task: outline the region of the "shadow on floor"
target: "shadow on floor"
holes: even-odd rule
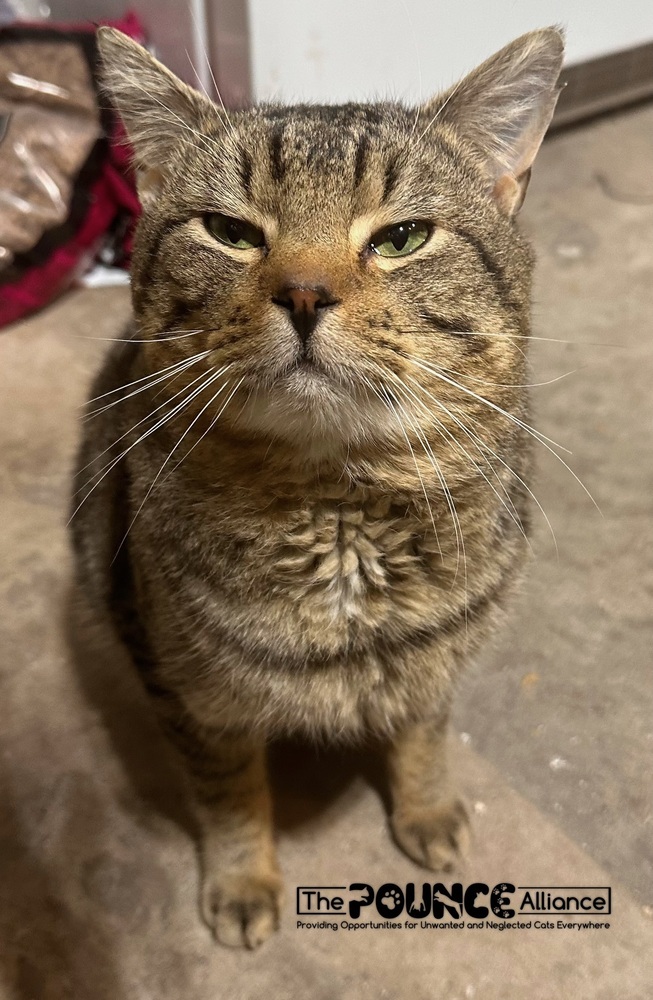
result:
[[[80,912],[71,892],[71,877],[64,859],[54,861],[39,849],[39,840],[47,837],[47,815],[41,831],[18,815],[6,777],[0,773],[0,801],[2,805],[2,821],[0,842],[0,991],[6,1000],[62,1000],[69,997],[91,997],[95,1000],[128,1000],[128,995],[123,989],[114,947],[113,935],[102,919],[89,920]],[[88,837],[88,809],[84,809],[83,823],[78,824],[79,815],[72,817],[64,836],[74,844]],[[95,818],[100,820],[100,810],[95,810]]]

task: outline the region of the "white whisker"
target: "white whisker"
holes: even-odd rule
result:
[[[547,442],[562,451],[571,454],[570,450],[561,445],[529,425],[513,414],[467,387],[463,386],[454,379],[452,379],[431,363],[412,357],[412,363],[424,369],[443,381],[451,385],[497,412],[529,433],[542,443]]]
[[[552,536],[556,552],[558,556],[558,546],[556,536],[549,518],[541,504],[533,492],[523,479],[478,435],[471,431],[462,421],[455,417],[449,408],[429,392],[415,379],[409,376],[413,382],[449,416],[471,440],[476,439],[479,446],[494,456],[528,492],[543,516]]]
[[[154,373],[149,374],[133,381],[110,390],[96,397],[89,399],[86,405],[100,400],[139,383],[147,381],[154,377],[178,368],[185,365],[192,360],[207,356],[211,352],[207,351],[189,358],[181,360]]]
[[[163,119],[169,124],[179,126],[199,139],[205,144],[205,152],[213,153],[220,148],[217,143],[211,137],[199,132],[193,128],[171,109],[160,100],[152,93],[139,84],[133,81],[133,85],[142,91],[149,99],[154,101],[169,114],[172,115],[174,120],[168,119]],[[202,149],[195,145],[194,147],[198,153],[202,153]]]
[[[513,521],[520,530],[526,542],[530,544],[518,514],[505,485],[492,464],[480,450],[473,437],[466,430],[463,424],[459,421],[455,421],[472,441],[483,461],[487,463],[491,471],[505,495],[510,507],[506,503],[490,481],[481,467],[463,446],[453,433],[448,429],[417,395],[415,391],[410,389],[403,381],[399,380],[405,391],[409,393],[417,404],[436,424],[436,429],[442,438],[450,439],[454,445],[486,482]],[[427,392],[416,380],[411,379],[420,391]],[[438,403],[452,419],[456,420],[443,405]],[[436,402],[435,397],[430,397]]]
[[[443,555],[432,509],[424,481],[420,471],[414,451],[402,421],[395,408],[384,384],[382,383],[380,393],[376,388],[369,380],[365,379],[365,381],[372,390],[393,412],[409,449],[426,503],[434,533],[436,543],[440,557],[443,559]]]
[[[205,359],[211,352],[207,351],[194,356],[190,359],[186,359],[177,365],[170,367],[174,370],[164,369],[167,373],[155,379],[150,376],[146,376],[146,384],[121,397],[108,403],[101,407],[86,414],[84,419],[88,420],[97,416],[111,408],[119,403],[123,402],[132,397],[174,377],[190,368],[199,361]],[[138,382],[145,381],[145,379],[140,379],[131,384]],[[129,386],[124,386],[120,388],[125,388]],[[117,390],[111,390],[112,393]],[[103,397],[97,397],[98,400]]]
[[[479,436],[470,431],[462,421],[453,416],[449,409],[428,392],[418,381],[409,376],[419,390],[423,392],[437,404],[460,428],[471,441],[484,462],[486,462],[505,496],[505,500],[490,481],[481,467],[458,440],[418,397],[414,391],[409,390],[416,401],[432,419],[436,421],[438,431],[442,436],[446,435],[466,458],[486,482],[519,530],[530,549],[531,545],[513,501],[504,483],[491,462],[483,452],[479,446],[488,451],[516,478],[528,489],[525,483],[520,478]],[[542,510],[549,525],[548,519]]]
[[[173,447],[165,459],[155,476],[120,542],[112,560],[113,564],[145,504],[155,487],[165,467],[172,456],[180,445],[208,408],[225,389],[228,383],[224,383],[218,389],[207,403],[202,407]],[[223,372],[219,371],[211,378],[210,382],[213,383]]]
[[[189,450],[173,467],[163,481],[165,483],[178,467],[186,460],[188,456],[201,442],[213,428],[246,377],[242,376],[234,387],[218,412],[212,419],[210,424],[201,436],[192,446]]]
[[[180,412],[205,388],[217,377],[211,373],[204,383],[194,390],[151,428],[144,433],[115,459],[107,463],[98,471],[103,473],[72,513],[68,525],[92,493],[119,462],[123,460],[130,451]],[[80,493],[93,482],[93,475],[85,484],[76,491],[75,496]]]
[[[465,619],[467,623],[467,563],[462,528],[451,492],[448,486],[440,465],[437,460],[432,450],[430,443],[418,426],[411,418],[407,410],[399,403],[400,408],[419,440],[426,456],[429,460],[435,471],[446,499],[451,515],[456,539],[457,555],[455,572],[451,587],[452,591],[457,580],[462,553],[465,603]],[[403,398],[407,395],[400,388]]]
[[[541,444],[563,465],[581,487],[602,517],[602,512],[593,496],[577,475],[564,460],[550,445],[554,446],[570,454],[569,450],[558,444],[514,415],[504,410],[496,404],[438,372],[431,365],[426,365],[416,359],[412,359],[414,363],[428,371],[429,370],[439,378],[495,410],[520,427]]]
[[[202,329],[187,331],[178,335],[163,337],[156,336],[149,338],[139,339],[132,337],[126,338],[88,337],[80,336],[74,338],[101,342],[122,343],[135,343],[139,344],[160,343],[172,340],[182,339],[210,331]],[[174,333],[174,331],[169,332]]]
[[[192,388],[197,382],[206,377],[207,372],[203,372],[171,397],[165,400],[158,406],[126,431],[122,435],[85,465],[80,468],[79,472],[83,471],[95,462],[131,433],[142,424],[153,417],[155,413],[171,403],[179,396],[183,393]],[[221,371],[227,370],[225,366]]]
[[[435,114],[431,119],[424,130],[419,136],[417,142],[421,142],[424,137],[443,112],[460,87],[463,81],[461,79],[453,88],[448,96]]]
[[[555,383],[576,373],[578,369],[569,371],[545,381],[537,383],[501,383],[490,380],[480,378],[446,367],[436,366],[443,372],[465,378],[481,384],[505,388],[531,388],[548,386]]]
[[[217,97],[234,140],[237,140],[237,135],[228,113],[219,88],[211,66],[209,55],[202,41],[202,47],[205,63],[211,77]],[[194,23],[196,32],[199,40],[201,40],[201,27],[198,21],[192,6],[190,8],[191,17]],[[187,51],[185,52],[198,79],[200,79]]]

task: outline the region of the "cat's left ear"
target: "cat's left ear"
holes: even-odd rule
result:
[[[561,29],[552,27],[524,34],[490,58],[455,86],[422,109],[422,116],[427,122],[435,118],[454,127],[462,137],[472,143],[480,157],[482,167],[487,176],[489,190],[504,214],[513,216],[519,209],[524,199],[532,165],[551,120],[560,91],[558,84],[564,52],[564,41]]]
[[[139,194],[143,203],[155,199],[158,194],[172,147],[191,138],[196,145],[202,141],[201,119],[211,112],[215,118],[215,109],[208,99],[182,82],[135,41],[115,29],[101,26],[97,33],[97,42],[102,64],[101,79],[121,116],[134,150]]]

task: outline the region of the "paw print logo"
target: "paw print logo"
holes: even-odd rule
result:
[[[377,908],[380,914],[386,918],[397,916],[403,908],[404,904],[404,894],[398,886],[391,884],[387,884],[382,886],[377,895]]]
[[[507,892],[514,892],[515,888],[513,884],[506,883],[494,885],[491,895],[491,906],[493,913],[497,916],[508,919],[512,918],[515,913],[514,909],[509,908],[510,899],[502,895]]]

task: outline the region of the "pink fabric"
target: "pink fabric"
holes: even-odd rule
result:
[[[13,322],[44,306],[66,290],[90,267],[104,235],[120,211],[131,214],[133,221],[123,245],[129,258],[135,222],[140,212],[133,175],[130,165],[131,153],[121,122],[114,115],[108,153],[100,173],[90,187],[88,209],[74,236],[66,243],[56,248],[43,265],[29,269],[14,282],[0,285],[0,327]],[[100,22],[117,28],[139,41],[143,41],[143,30],[136,15],[129,13],[119,22]],[[96,25],[55,25],[62,32],[95,32]]]

